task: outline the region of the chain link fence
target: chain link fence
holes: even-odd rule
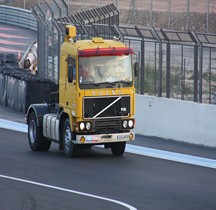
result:
[[[48,3],[40,3],[33,7],[33,11],[34,15],[38,21],[38,37],[39,53],[38,73],[44,78],[51,78],[58,83],[59,61],[59,51],[64,35],[64,25],[70,23],[77,26],[78,39],[86,39],[95,36],[101,36],[105,38],[113,38],[113,36],[119,37],[125,43],[133,47],[135,52],[134,61],[138,62],[140,67],[139,75],[136,81],[136,88],[138,93],[158,96],[163,97],[194,101],[202,103],[215,103],[216,93],[216,35],[203,32],[181,31],[177,31],[159,28],[149,25],[148,27],[138,26],[124,26],[120,24],[118,20],[122,14],[116,9],[121,7],[120,1],[112,2],[111,6],[105,5],[105,1],[101,1],[101,9],[97,9],[92,2],[92,9],[82,10],[88,3],[84,1],[73,1],[73,3],[79,3],[81,7],[80,12],[70,13],[70,9],[72,1],[53,0]],[[125,1],[124,7],[127,7],[127,1]],[[205,3],[214,3],[213,0]],[[112,1],[106,1],[107,4]],[[192,5],[192,0],[189,3]]]
[[[123,42],[133,47],[136,54],[135,59],[139,64],[140,68],[140,72],[136,82],[137,93],[155,95],[160,97],[175,98],[185,100],[189,100],[202,103],[212,103],[214,95],[216,91],[216,68],[214,60],[216,60],[216,35],[205,33],[197,33],[188,31],[173,31],[165,29],[158,29],[154,27],[122,26],[118,23],[119,14],[114,4],[103,6],[96,9],[94,8],[74,14],[70,14],[67,4],[62,5],[58,7],[45,3],[37,5],[33,9],[33,13],[41,23],[38,30],[38,38],[39,46],[48,46],[39,48],[43,51],[39,52],[41,56],[39,64],[44,60],[44,64],[38,68],[47,70],[40,73],[44,77],[53,78],[57,83],[58,77],[59,50],[64,36],[64,25],[70,23],[77,25],[78,39],[83,39],[90,38],[94,36],[101,36],[105,38],[113,38],[113,36],[121,38]],[[64,2],[54,0],[55,4],[58,2]],[[58,8],[61,8],[61,13]]]
[[[140,65],[140,72],[137,84],[137,89],[138,93],[170,98],[174,98],[205,103],[214,103],[214,99],[216,91],[216,36],[211,34],[206,34],[185,32],[167,31],[162,29],[148,28],[133,28],[128,28],[126,34],[123,30],[124,38],[124,42],[132,46],[136,51]],[[134,34],[136,30],[137,35]]]
[[[140,25],[147,26],[164,28],[174,30],[188,30],[202,32],[216,33],[215,23],[216,15],[216,0],[150,0],[127,0],[123,1],[117,0],[93,0],[89,1],[85,0],[80,1],[78,0],[65,0],[66,4],[68,5],[69,13],[74,14],[78,12],[85,11],[93,8],[100,7],[110,4],[114,4],[116,8],[120,11],[120,22],[126,24]],[[46,1],[42,0],[0,0],[0,4],[3,4],[11,6],[18,6],[26,9],[30,9],[35,5],[39,3],[43,3]],[[47,0],[48,4],[52,0]]]

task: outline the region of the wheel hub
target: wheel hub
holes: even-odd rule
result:
[[[65,148],[67,151],[70,150],[71,144],[71,132],[69,127],[67,127],[65,131],[64,140],[65,144]]]
[[[31,143],[33,144],[35,142],[36,134],[36,125],[34,121],[32,120],[30,123],[29,130],[29,134]]]

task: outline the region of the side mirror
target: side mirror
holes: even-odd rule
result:
[[[139,64],[140,63],[136,62],[134,64],[134,75],[137,76],[138,76],[139,68]]]

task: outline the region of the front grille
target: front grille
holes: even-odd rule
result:
[[[130,112],[130,96],[114,96],[112,97],[94,97],[92,98],[88,97],[84,98],[84,106],[83,110],[84,116],[85,119],[94,118],[99,118],[116,117],[129,116]]]
[[[95,120],[94,123],[94,132],[97,133],[112,133],[119,132],[121,129],[121,120],[119,119],[101,119],[99,120]]]

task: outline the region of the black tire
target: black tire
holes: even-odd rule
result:
[[[38,126],[35,113],[33,112],[31,112],[28,121],[28,139],[29,145],[32,151],[48,151],[50,147],[51,143],[52,142],[43,137],[43,132],[42,127],[38,127]]]
[[[65,156],[69,158],[71,157],[75,157],[77,154],[77,145],[75,145],[72,141],[74,135],[73,134],[71,130],[70,123],[69,119],[66,119],[64,123],[63,132],[63,144],[64,152]]]
[[[111,150],[113,155],[115,156],[119,156],[123,155],[123,154],[125,150],[126,142],[118,142],[116,143],[112,143],[111,146]]]
[[[43,143],[41,148],[42,149],[40,150],[45,152],[49,150],[51,145],[51,141],[48,139],[44,137],[43,138]]]

